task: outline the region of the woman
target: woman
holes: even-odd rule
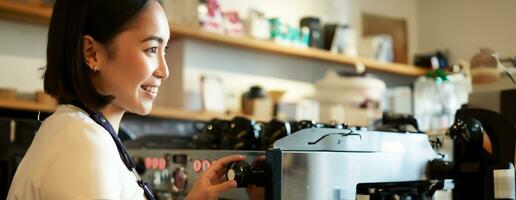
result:
[[[160,0],[56,0],[49,28],[47,54],[47,64],[44,76],[44,90],[57,99],[60,104],[55,112],[43,122],[33,142],[19,166],[10,188],[8,199],[134,199],[153,199],[151,192],[133,171],[134,165],[116,135],[122,116],[126,111],[144,115],[149,113],[161,82],[170,75],[164,57],[170,34],[168,23]],[[225,165],[231,162],[243,160],[244,156],[230,156],[219,159],[199,177],[186,199],[216,199],[220,193],[236,187],[236,181],[221,181]]]

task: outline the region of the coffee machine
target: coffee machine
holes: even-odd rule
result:
[[[418,133],[370,131],[360,128],[349,127],[345,124],[323,124],[308,120],[293,122],[283,122],[275,119],[263,124],[239,117],[231,120],[216,119],[209,121],[199,134],[195,136],[193,142],[195,149],[164,149],[130,148],[129,152],[135,159],[142,177],[151,184],[159,199],[180,199],[185,196],[198,176],[211,165],[211,161],[227,155],[241,154],[246,155],[246,160],[228,165],[226,171],[226,178],[236,180],[240,188],[221,194],[220,199],[249,199],[245,187],[252,185],[265,188],[266,199],[410,199],[430,200],[435,191],[443,187],[443,180],[428,178],[425,172],[429,161],[440,157],[432,148],[426,134]]]
[[[268,172],[271,178],[267,188],[268,199],[362,199],[431,199],[434,191],[442,187],[442,181],[429,179],[424,172],[429,161],[439,157],[429,144],[428,137],[424,134],[402,133],[383,132],[348,129],[312,128],[302,130],[289,136],[276,141],[273,149],[266,152]]]
[[[435,191],[444,188],[444,179],[431,179],[425,174],[430,160],[441,157],[431,149],[426,134],[408,133],[399,133],[359,130],[351,129],[311,128],[302,130],[279,140],[274,144],[274,148],[266,151],[266,164],[260,164],[256,162],[251,165],[244,162],[234,163],[229,166],[227,172],[227,178],[236,180],[239,186],[256,185],[266,185],[266,199],[371,199],[375,200],[386,199],[410,199],[431,200]],[[256,178],[266,176],[266,180]]]

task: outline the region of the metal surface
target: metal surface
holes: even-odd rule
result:
[[[388,153],[368,153],[328,152],[285,152],[283,155],[281,186],[281,199],[346,199],[355,199],[357,183],[394,182],[424,180],[424,165],[427,163],[412,164],[408,162],[398,153],[386,152]]]
[[[274,144],[276,151],[280,152],[281,162],[272,162],[274,170],[280,168],[281,173],[273,173],[274,180],[281,180],[280,198],[284,200],[293,199],[356,199],[356,188],[358,183],[377,183],[426,180],[424,171],[428,161],[438,157],[431,147],[426,134],[407,134],[367,131],[355,131],[332,129],[305,129],[278,141]]]

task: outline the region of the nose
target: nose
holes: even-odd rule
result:
[[[164,79],[168,78],[169,74],[169,69],[164,55],[162,55],[160,60],[158,64],[158,66],[154,73],[154,76],[160,78],[160,79]]]

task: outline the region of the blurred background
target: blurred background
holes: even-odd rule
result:
[[[514,96],[515,81],[512,77],[516,63],[516,27],[512,24],[516,17],[516,1],[510,0],[383,0],[165,0],[164,8],[168,16],[172,35],[167,60],[172,75],[163,83],[152,112],[149,116],[126,115],[122,123],[123,139],[130,143],[146,136],[151,138],[142,142],[168,148],[194,148],[197,135],[209,124],[217,123],[214,119],[238,121],[237,116],[263,123],[279,120],[295,123],[332,124],[345,124],[350,126],[375,130],[387,130],[385,119],[416,119],[416,125],[410,131],[422,132],[435,137],[444,136],[454,121],[456,111],[465,105],[490,109],[515,121]],[[43,119],[54,111],[56,102],[43,92],[42,75],[45,63],[48,22],[51,15],[53,0],[0,0],[0,116],[9,119]],[[174,138],[173,142],[162,144],[163,138]],[[5,129],[9,131],[10,123],[6,123]]]

